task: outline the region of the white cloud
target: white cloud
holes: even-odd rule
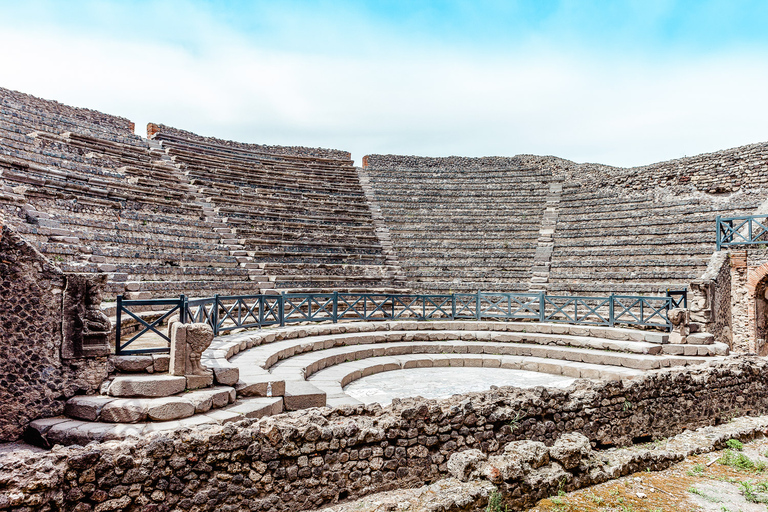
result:
[[[94,37],[60,28],[0,27],[0,47],[14,49],[0,54],[0,86],[127,117],[137,122],[141,134],[147,121],[161,122],[203,134],[260,143],[330,147],[352,151],[357,163],[366,153],[479,156],[483,155],[552,154],[570,159],[620,165],[639,165],[768,139],[764,122],[768,115],[768,60],[760,55],[714,55],[686,61],[673,57],[661,62],[635,60],[626,62],[619,56],[601,56],[528,47],[514,53],[479,55],[436,48],[409,48],[403,44],[392,45],[392,51],[334,56],[316,52],[285,52],[261,47],[220,25],[211,24],[194,49],[168,41]]]

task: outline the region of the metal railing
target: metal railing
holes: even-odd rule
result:
[[[752,216],[726,217],[716,216],[716,230],[717,234],[716,243],[718,252],[724,248],[749,245],[766,245],[768,248],[768,215],[750,215]]]
[[[686,290],[667,291],[666,297],[615,295],[605,297],[577,296],[553,296],[542,293],[503,293],[489,292],[445,294],[440,295],[408,294],[343,293],[228,296],[217,295],[209,298],[189,299],[183,295],[176,299],[126,300],[118,295],[116,321],[116,354],[168,352],[168,347],[126,349],[130,344],[142,338],[169,345],[171,339],[160,327],[178,313],[180,322],[198,322],[210,324],[216,336],[235,329],[286,325],[292,323],[355,320],[448,320],[461,319],[484,320],[519,320],[609,326],[628,325],[671,330],[672,325],[667,316],[667,310],[687,305]],[[156,314],[152,320],[142,318],[141,313],[131,312],[131,307],[157,309],[170,308]],[[124,329],[123,320],[126,316],[136,321],[136,331],[122,340]]]

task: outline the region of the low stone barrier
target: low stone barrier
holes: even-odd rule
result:
[[[474,448],[489,456],[499,455],[506,444],[521,440],[541,441],[550,447],[564,433],[579,432],[589,439],[593,448],[628,445],[673,435],[692,428],[723,423],[734,417],[768,412],[768,362],[754,357],[741,357],[691,368],[658,370],[634,380],[592,383],[583,380],[564,390],[502,388],[440,400],[409,399],[395,402],[391,407],[364,406],[316,409],[223,426],[182,430],[84,447],[56,448],[51,452],[7,459],[0,470],[0,505],[27,510],[238,510],[305,510],[390,489],[419,486],[446,477],[450,455]]]

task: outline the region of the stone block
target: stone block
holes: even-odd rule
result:
[[[152,356],[148,355],[135,355],[133,356],[113,356],[112,361],[117,371],[124,372],[144,372],[148,367],[153,366],[154,361]]]
[[[326,404],[326,393],[309,382],[301,381],[289,381],[285,383],[284,405],[286,411],[294,411],[314,407],[324,407]]]
[[[113,423],[137,423],[146,419],[147,415],[147,406],[145,402],[141,400],[116,400],[105,405],[101,411],[100,420]]]
[[[239,368],[232,366],[223,366],[211,365],[211,368],[214,374],[215,381],[220,385],[233,386],[238,382],[240,374]]]
[[[165,421],[174,420],[191,416],[196,413],[196,408],[191,402],[179,397],[170,397],[166,398],[162,398],[149,401],[147,408],[147,416],[150,420],[159,421]]]
[[[166,354],[157,354],[152,356],[153,358],[153,367],[155,372],[160,373],[164,373],[169,370],[170,360],[170,355]]]
[[[710,345],[714,343],[714,335],[704,332],[689,334],[686,338],[686,343],[693,345]]]
[[[182,376],[160,375],[147,375],[145,376],[120,376],[115,378],[108,389],[108,394],[112,396],[123,397],[165,397],[183,392],[186,386],[186,379]]]
[[[67,416],[81,419],[89,421],[97,421],[103,407],[116,399],[112,397],[102,396],[97,395],[95,396],[77,396],[70,399],[66,403],[64,412]]]
[[[213,373],[206,375],[185,375],[186,383],[186,388],[190,390],[198,389],[202,388],[209,387],[213,384]]]
[[[237,383],[235,387],[238,397],[262,396],[260,397],[281,396],[285,395],[286,381],[275,379],[270,375],[266,375],[262,377],[253,377],[245,378]]]

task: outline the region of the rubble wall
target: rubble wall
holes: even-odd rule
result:
[[[578,381],[568,389],[527,389],[503,388],[440,400],[406,399],[385,408],[370,406],[315,409],[222,426],[182,430],[81,447],[55,448],[51,453],[18,455],[15,460],[5,459],[0,470],[0,504],[45,511],[46,507],[58,510],[306,510],[384,490],[420,486],[447,476],[449,456],[473,447],[490,455],[499,453],[508,442],[526,439],[552,444],[564,433],[581,432],[598,448],[646,442],[703,426],[727,422],[735,416],[763,414],[768,411],[768,361],[753,357],[739,357],[700,367],[654,371],[636,380],[604,382]]]
[[[0,338],[0,441],[12,441],[20,438],[27,423],[38,418],[63,414],[65,400],[76,394],[93,392],[106,374],[106,359],[86,360],[74,360],[65,365],[61,359],[62,331],[62,296],[67,277],[14,231],[3,225],[0,234]]]

